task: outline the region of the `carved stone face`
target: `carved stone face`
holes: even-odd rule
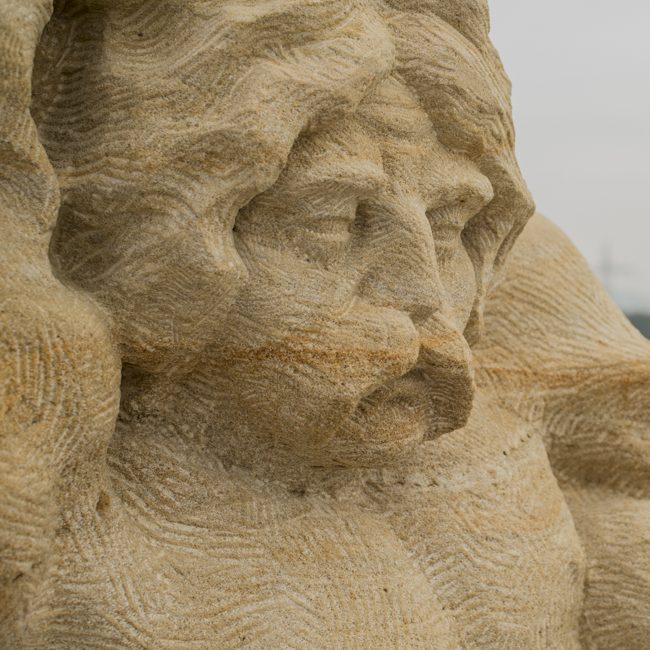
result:
[[[61,35],[53,19],[35,69],[36,97],[47,104],[48,89],[65,89],[83,62],[87,86],[97,81],[92,61],[134,61],[132,66],[114,69],[101,101],[78,110],[88,118],[64,134],[48,126],[57,110],[55,90],[51,105],[34,106],[42,138],[58,171],[64,200],[51,251],[59,272],[104,303],[114,319],[124,361],[177,385],[174,410],[234,446],[279,444],[316,462],[371,465],[400,458],[422,440],[462,427],[472,407],[473,385],[469,341],[479,330],[482,298],[493,268],[498,266],[533,208],[514,162],[506,82],[489,42],[483,13],[469,11],[463,36],[442,18],[447,5],[434,2],[400,12],[389,3],[294,3],[288,17],[266,5],[195,2],[189,13],[179,6],[179,22],[188,33],[188,54],[161,50],[159,60],[136,58],[140,43],[150,53],[146,31],[131,33],[127,28],[139,3],[99,4],[90,12],[71,1],[61,15]],[[94,31],[103,35],[95,39],[96,57],[68,43],[77,34]],[[272,23],[273,43],[257,37]]]
[[[461,239],[463,226],[493,198],[491,184],[467,158],[451,153],[438,142],[431,122],[404,84],[388,78],[361,106],[357,114],[302,137],[294,146],[286,167],[273,187],[253,199],[239,214],[235,223],[235,242],[248,271],[248,279],[209,353],[217,414],[223,427],[261,431],[297,447],[297,451],[323,453],[330,461],[371,463],[400,455],[425,437],[461,427],[470,411],[473,390],[469,348],[462,335],[476,296],[475,270]]]

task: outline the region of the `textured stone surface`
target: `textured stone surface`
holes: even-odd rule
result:
[[[628,324],[561,233],[535,211],[514,159],[508,81],[488,37],[488,6],[478,0],[64,0],[0,1],[0,648],[358,648],[630,650],[646,648],[650,629],[650,345]]]

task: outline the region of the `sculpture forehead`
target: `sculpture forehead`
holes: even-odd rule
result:
[[[433,132],[433,125],[427,113],[414,93],[403,81],[392,75],[378,85],[373,92],[366,96],[361,103],[357,112],[357,119],[362,124],[365,131],[370,134],[391,137],[396,137],[411,141],[417,141],[423,138],[429,139]]]
[[[377,179],[389,169],[386,165],[408,168],[414,180],[422,174],[430,175],[433,168],[451,164],[457,174],[460,157],[449,151],[438,141],[433,123],[418,99],[408,87],[395,77],[388,77],[366,96],[354,114],[332,122],[300,138],[294,146],[283,174],[284,179],[297,178],[309,184],[341,180],[346,184],[352,180],[344,175],[364,176],[366,180]]]
[[[396,70],[418,97],[434,124],[447,123],[441,134],[449,146],[477,156],[489,149],[513,145],[510,120],[509,85],[488,38],[488,18],[486,2],[339,0],[233,0],[226,2],[195,0],[185,3],[167,1],[163,12],[149,3],[126,1],[116,4],[97,2],[110,26],[104,56],[121,62],[128,51],[131,64],[111,66],[114,79],[128,81],[129,92],[144,96],[149,106],[155,103],[156,111],[145,111],[139,118],[145,122],[152,113],[159,131],[161,114],[168,113],[174,132],[177,118],[190,114],[200,119],[196,98],[203,95],[204,119],[216,122],[222,129],[224,110],[241,123],[252,100],[239,97],[241,89],[253,88],[257,104],[288,107],[267,112],[270,119],[277,117],[289,124],[296,110],[288,108],[305,102],[305,97],[324,96],[316,102],[329,114],[336,105],[341,112],[354,110],[373,82]],[[343,87],[326,84],[326,75],[313,75],[315,59],[340,72],[349,67],[350,76]],[[157,57],[140,57],[138,45],[150,49],[152,41],[156,44]],[[159,86],[166,90],[158,97],[154,91]],[[165,46],[165,42],[174,42],[173,50]],[[179,44],[178,33],[185,35]]]
[[[438,128],[445,143],[474,157],[515,145],[511,116],[510,85],[499,59],[486,37],[479,47],[468,41],[465,37],[436,15],[395,12],[388,17],[396,52],[396,72],[418,97],[434,124]]]

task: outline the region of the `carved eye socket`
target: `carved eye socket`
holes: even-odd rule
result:
[[[454,255],[463,245],[461,236],[467,224],[487,203],[484,197],[475,196],[456,199],[442,206],[427,210],[427,215],[431,228],[439,262],[444,262]]]
[[[287,196],[275,196],[259,197],[240,211],[234,229],[238,237],[250,242],[293,255],[308,262],[319,263],[329,266],[340,261],[348,249],[352,238],[356,216],[356,201],[348,197],[328,197],[327,201],[321,196],[299,196],[294,194]]]
[[[340,253],[348,243],[351,237],[351,232],[354,221],[354,214],[350,217],[346,215],[334,214],[330,215],[314,214],[302,220],[303,221],[295,226],[301,230],[305,238],[305,246],[311,248],[319,247],[323,249],[323,253],[327,253],[328,246],[333,253]]]

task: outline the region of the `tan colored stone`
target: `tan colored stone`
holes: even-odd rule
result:
[[[479,0],[0,0],[0,646],[4,648],[187,648],[628,649],[645,648],[650,617],[650,520],[648,516],[648,343],[627,323],[560,232],[533,212],[533,204],[515,162],[508,81],[489,39],[487,5]]]

